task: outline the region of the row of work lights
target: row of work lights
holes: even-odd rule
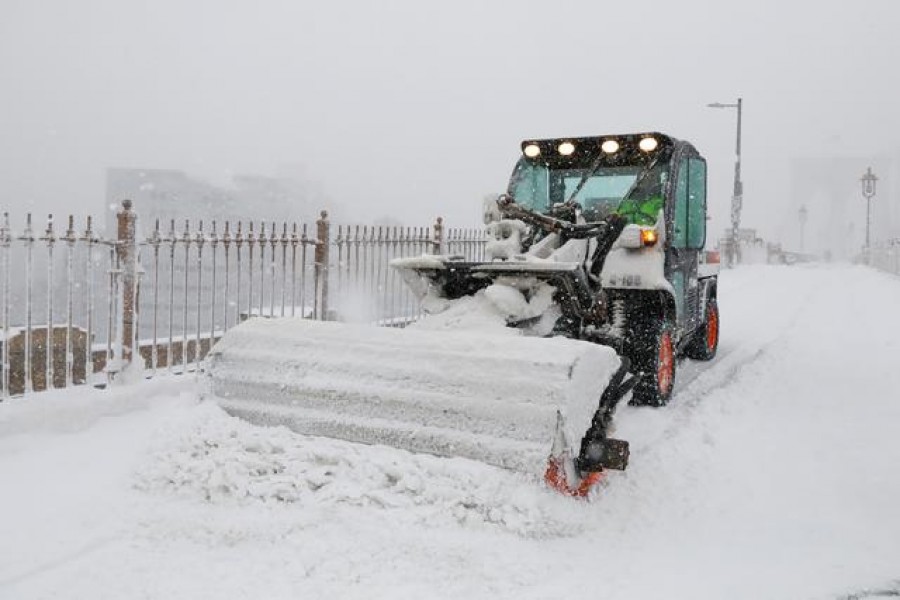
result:
[[[637,145],[642,152],[653,152],[658,146],[658,140],[651,136],[642,138]],[[620,145],[618,141],[614,139],[607,139],[601,143],[601,149],[605,154],[612,155],[619,151]],[[576,147],[574,142],[568,141],[563,141],[557,147],[558,153],[563,156],[569,156],[575,153]],[[541,150],[537,144],[532,143],[525,146],[523,150],[526,157],[533,158],[540,156]]]

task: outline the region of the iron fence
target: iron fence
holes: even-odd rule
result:
[[[327,302],[331,313],[329,317],[337,320],[372,321],[393,325],[416,318],[419,313],[418,305],[396,271],[388,266],[393,258],[440,252],[439,221],[432,227],[338,226],[334,244],[335,256],[329,256],[326,260],[330,265],[329,271],[333,274],[333,286]]]
[[[885,243],[875,246],[869,249],[867,259],[869,264],[874,267],[883,271],[897,275],[900,275],[900,237]]]
[[[250,317],[294,317],[377,322],[382,325],[403,325],[421,315],[418,303],[389,263],[393,258],[432,253],[449,253],[476,259],[483,257],[484,239],[482,230],[446,228],[439,217],[431,227],[332,226],[324,210],[315,224],[262,221],[156,221],[144,230],[130,202],[125,200],[117,214],[117,229],[114,239],[97,234],[90,216],[79,223],[70,215],[63,230],[57,227],[52,216],[39,228],[27,214],[22,229],[15,232],[7,212],[0,227],[0,317],[2,321],[0,397],[83,383],[104,385],[126,368],[143,368],[147,377],[161,370],[178,373],[193,370],[223,332]]]
[[[0,233],[0,280],[2,284],[2,367],[0,390],[5,395],[86,382],[94,370],[91,366],[97,360],[106,361],[112,353],[111,323],[115,314],[114,294],[108,294],[108,302],[100,302],[96,290],[103,285],[116,286],[117,262],[114,243],[100,238],[93,229],[93,221],[89,216],[81,227],[77,227],[74,218],[70,216],[64,230],[58,230],[51,215],[42,227],[36,226],[30,214],[26,216],[22,230],[14,231],[8,213],[4,213]],[[96,339],[104,342],[88,343]]]

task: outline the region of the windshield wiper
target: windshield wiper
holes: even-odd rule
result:
[[[622,197],[623,201],[628,198],[643,181],[648,177],[659,161],[661,155],[657,154],[639,173],[634,182],[629,188],[627,192]]]
[[[589,168],[583,175],[572,194],[569,197],[566,203],[571,203],[586,183],[589,178],[598,170],[604,157],[602,150],[591,164]]]
[[[578,183],[575,189],[566,202],[567,204],[572,203],[574,199],[584,186],[589,178],[594,175],[599,168],[604,157],[601,150],[601,152],[582,177]],[[658,152],[655,157],[646,165],[641,170],[635,180],[626,193],[622,196],[623,200],[628,197],[649,174],[659,161],[661,155]]]

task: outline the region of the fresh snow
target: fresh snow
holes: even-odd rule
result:
[[[722,335],[718,358],[710,364],[680,362],[676,393],[666,409],[619,407],[616,436],[632,442],[630,470],[611,475],[589,503],[559,496],[529,477],[463,459],[448,459],[295,434],[284,429],[256,427],[227,415],[214,404],[198,400],[200,388],[192,376],[166,377],[103,391],[80,389],[46,393],[0,403],[0,598],[185,598],[471,598],[750,599],[859,598],[900,589],[900,434],[900,280],[859,266],[749,267],[722,272],[720,284]]]

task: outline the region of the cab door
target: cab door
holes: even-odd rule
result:
[[[676,326],[682,335],[687,335],[699,325],[700,317],[700,305],[698,280],[697,276],[700,252],[704,249],[706,238],[706,161],[698,156],[683,156],[678,165],[673,196],[672,225],[671,232],[672,238],[667,255],[666,273],[675,290],[676,310]]]

